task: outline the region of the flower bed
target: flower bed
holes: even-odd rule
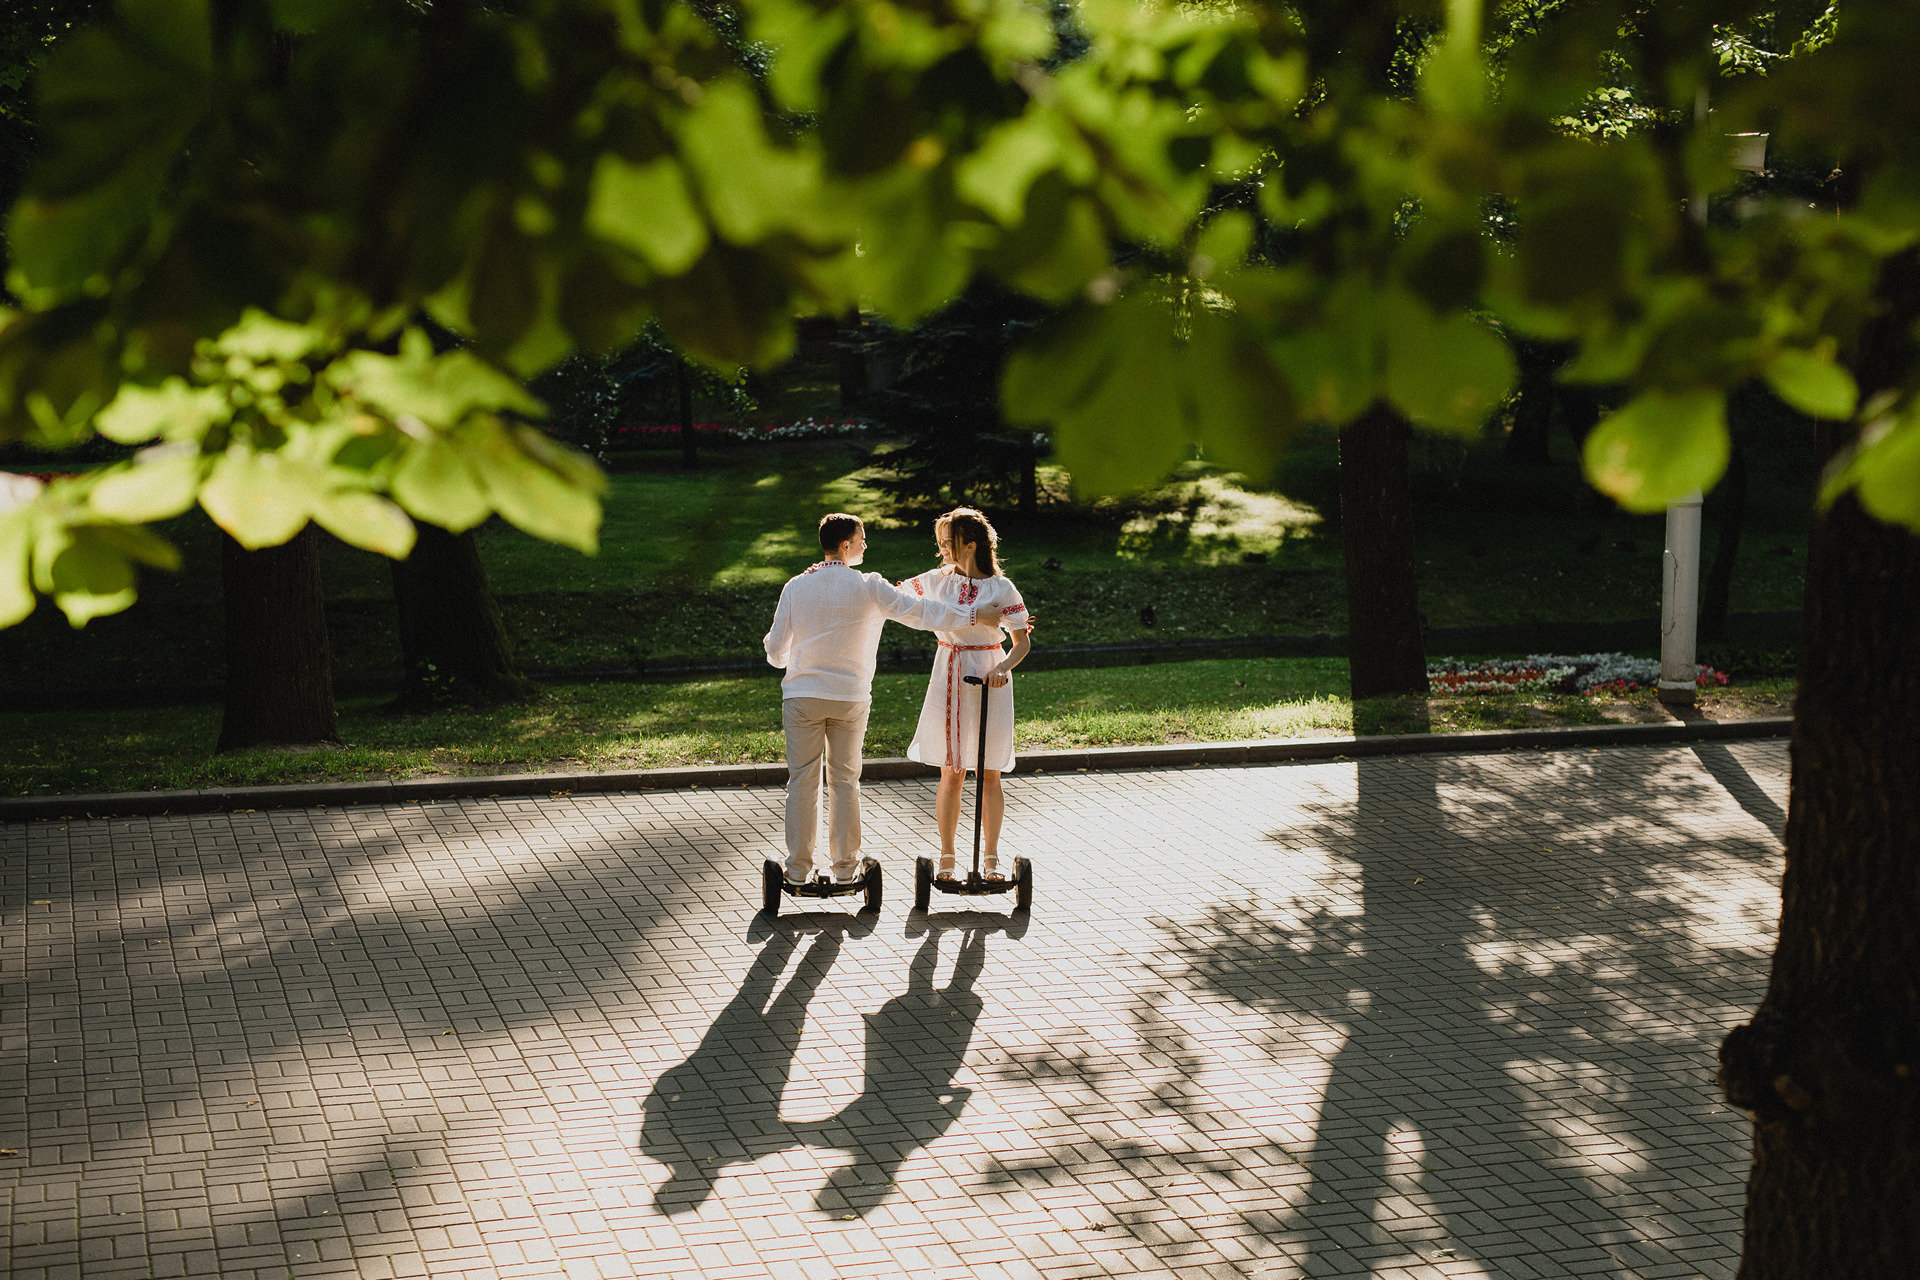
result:
[[[699,442],[758,443],[853,436],[872,431],[872,424],[859,419],[832,420],[809,417],[792,423],[753,426],[712,423],[694,423],[693,430]],[[614,428],[609,434],[609,443],[612,447],[666,443],[678,438],[682,428],[676,424],[630,424]]]
[[[1446,663],[1428,667],[1428,677],[1433,692],[1450,694],[1545,693],[1618,695],[1658,686],[1659,661],[1614,652],[1578,655],[1531,655],[1523,658],[1472,663]],[[1701,687],[1724,687],[1730,682],[1725,673],[1697,663],[1696,684]]]

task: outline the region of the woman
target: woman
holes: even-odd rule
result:
[[[938,518],[934,530],[943,566],[902,583],[901,588],[959,606],[990,605],[1002,610],[999,627],[974,626],[955,632],[936,631],[940,646],[916,731],[907,757],[942,769],[935,808],[942,846],[937,878],[952,879],[955,874],[955,836],[967,770],[979,761],[979,687],[964,683],[965,675],[984,677],[989,689],[988,728],[981,807],[984,837],[982,871],[988,879],[1001,879],[997,846],[1004,812],[1001,773],[1013,766],[1013,700],[1008,675],[1028,654],[1031,620],[1016,588],[999,570],[996,554],[998,535],[982,512],[963,506]],[[1001,650],[1001,628],[1012,634],[1012,651]]]

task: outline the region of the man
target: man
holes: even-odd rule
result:
[[[823,760],[831,790],[829,847],[834,876],[844,882],[855,878],[860,866],[859,778],[880,634],[888,618],[922,630],[953,629],[975,624],[998,626],[1001,611],[990,607],[954,606],[902,592],[878,574],[856,572],[867,548],[863,523],[855,516],[833,512],[820,520],[818,537],[826,557],[786,583],[764,644],[769,664],[785,669],[782,709],[789,777],[785,817],[786,875],[790,883],[804,881],[812,872],[819,820],[818,801]]]

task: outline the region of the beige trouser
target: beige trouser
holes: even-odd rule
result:
[[[863,740],[872,704],[796,696],[782,701],[789,779],[785,814],[786,870],[789,880],[803,880],[812,873],[819,826],[819,800],[823,759],[831,792],[829,816],[829,847],[834,873],[849,877],[858,867],[861,844],[859,797]]]

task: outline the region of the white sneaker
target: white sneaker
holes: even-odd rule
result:
[[[793,884],[803,884],[812,876],[811,862],[799,866],[792,858],[782,861],[783,873],[787,882]]]
[[[864,876],[864,865],[856,862],[851,868],[834,867],[834,879],[836,883],[844,885],[857,882]]]

